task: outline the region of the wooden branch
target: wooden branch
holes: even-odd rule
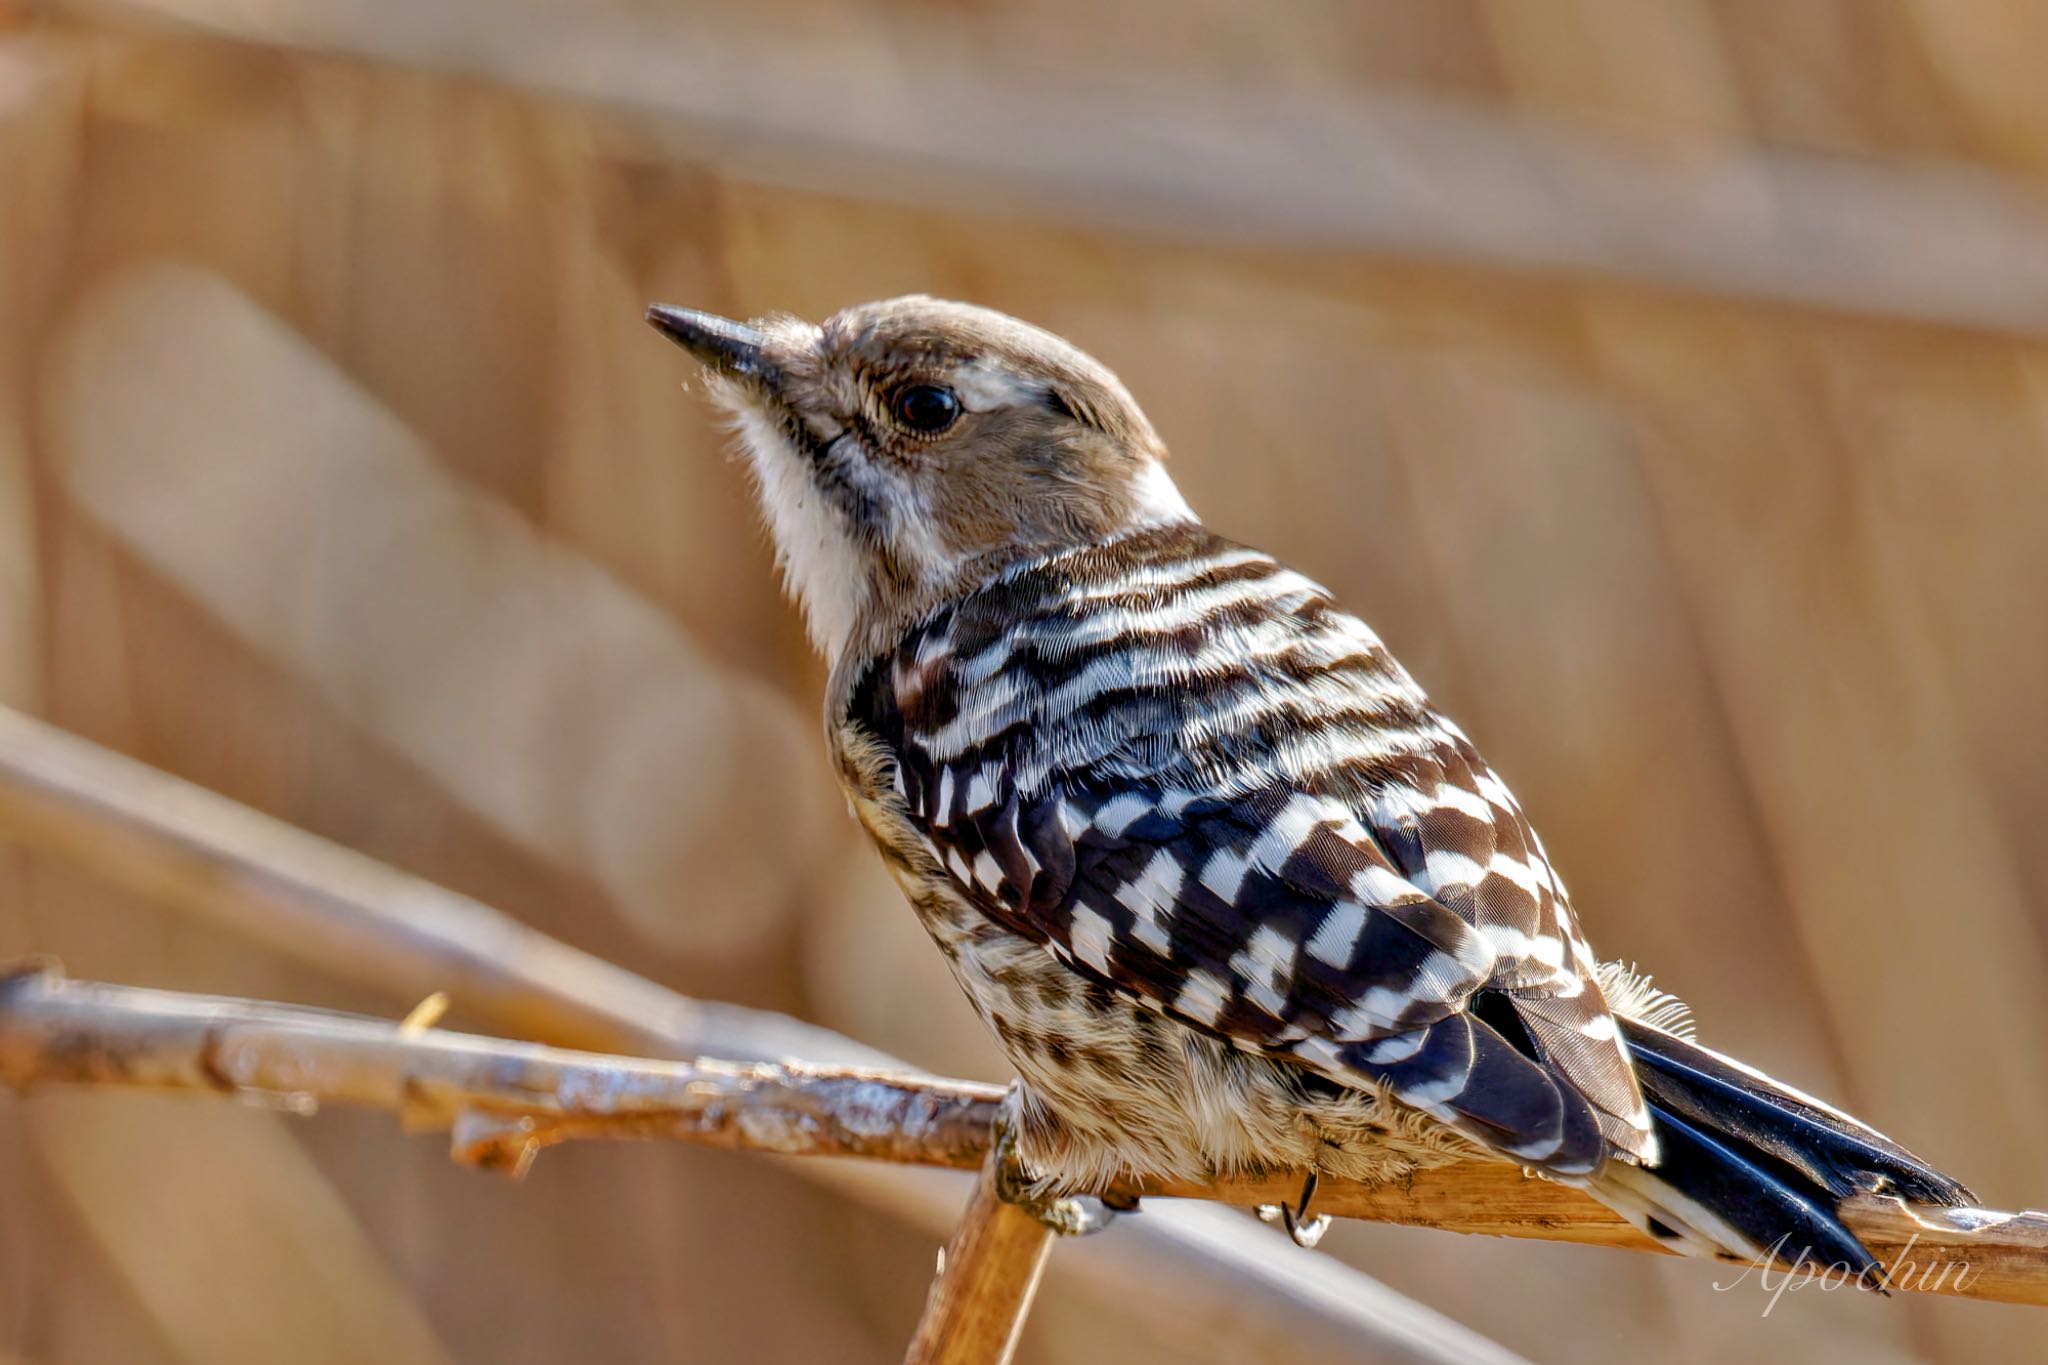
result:
[[[983,1162],[1000,1091],[992,1086],[856,1067],[648,1061],[488,1039],[291,1006],[74,982],[33,967],[0,982],[0,1079],[21,1090],[54,1083],[110,1084],[240,1095],[302,1110],[333,1102],[398,1112],[412,1129],[451,1130],[457,1159],[518,1173],[547,1145],[572,1139],[659,1138],[784,1155],[847,1156],[969,1170]],[[1662,1249],[1582,1192],[1493,1163],[1470,1161],[1377,1187],[1325,1179],[1316,1198],[1319,1212],[1456,1231],[1648,1250]],[[1894,1272],[1893,1288],[2048,1306],[2048,1214],[1910,1206],[1892,1199],[1860,1198],[1844,1206],[1844,1220]],[[1118,1194],[1210,1200],[1248,1207],[1294,1197],[1297,1178],[1231,1178],[1213,1185],[1140,1180]],[[978,1254],[1001,1255],[1014,1269],[1024,1254],[1023,1240],[998,1233]]]
[[[1052,1245],[1053,1234],[1039,1221],[998,1197],[996,1186],[997,1157],[992,1153],[983,1161],[959,1229],[943,1250],[922,1318],[905,1358],[906,1365],[1007,1365],[1013,1356]]]
[[[787,1016],[687,998],[614,964],[571,947],[477,902],[5,707],[0,707],[0,838],[64,860],[150,901],[215,923],[342,977],[370,983],[413,1000],[442,990],[504,1029],[598,1050],[691,1054],[707,1050],[753,1058],[793,1056],[884,1065],[885,1054]]]
[[[0,838],[123,887],[148,902],[213,923],[324,972],[411,1000],[444,990],[496,1029],[571,1047],[674,1058],[713,1054],[740,1061],[801,1057],[855,1067],[911,1068],[884,1053],[823,1028],[765,1011],[690,999],[530,928],[479,902],[388,866],[17,712],[0,707]],[[1083,1288],[1117,1284],[1117,1304],[1136,1308],[1155,1337],[1193,1352],[1249,1362],[1293,1360],[1306,1348],[1327,1364],[1390,1360],[1467,1365],[1520,1359],[1479,1334],[1327,1257],[1303,1268],[1277,1233],[1253,1227],[1225,1238],[1191,1205],[1172,1216],[1146,1219],[1109,1246],[1082,1246],[1066,1260],[1089,1264]],[[804,1163],[798,1168],[824,1184],[926,1229],[954,1226],[952,1197],[896,1164]],[[1208,1321],[1198,1339],[1172,1293],[1144,1297],[1127,1288],[1190,1281],[1230,1288],[1241,1308],[1224,1326]],[[556,1128],[536,1116],[534,1150],[568,1129],[558,1114]],[[488,1133],[488,1124],[474,1112],[465,1133]]]
[[[396,1112],[412,1131],[451,1131],[456,1159],[489,1168],[521,1171],[539,1148],[577,1138],[660,1138],[789,1155],[856,1156],[971,1170],[982,1160],[1001,1088],[853,1067],[634,1059],[493,1039],[305,1007],[71,981],[47,968],[31,967],[0,980],[0,1080],[23,1091],[54,1082],[226,1093],[302,1112],[333,1103]]]

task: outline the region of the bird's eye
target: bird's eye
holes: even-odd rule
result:
[[[896,420],[908,430],[922,434],[936,434],[950,427],[959,417],[961,406],[958,397],[946,388],[930,385],[913,385],[900,390],[891,401],[891,411]]]

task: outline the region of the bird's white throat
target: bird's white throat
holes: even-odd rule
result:
[[[811,643],[827,661],[837,659],[872,591],[864,559],[841,512],[827,502],[815,485],[806,461],[771,420],[749,405],[734,405],[735,423],[749,459],[787,593],[802,609]]]
[[[715,385],[712,393],[730,410],[747,455],[787,593],[803,611],[809,638],[826,661],[838,660],[874,590],[869,570],[871,555],[842,511],[819,492],[809,458],[795,448],[776,422],[738,392],[720,393]],[[964,561],[944,543],[926,508],[903,505],[907,492],[873,471],[866,471],[878,509],[887,508],[891,544],[903,567],[929,583],[948,582]],[[1160,462],[1147,459],[1131,485],[1128,530],[1193,521],[1195,515]]]

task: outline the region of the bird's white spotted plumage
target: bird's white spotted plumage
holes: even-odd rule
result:
[[[1680,1005],[1630,974],[1599,966],[1541,841],[1509,789],[1364,625],[1311,580],[1202,526],[1165,472],[1161,441],[1113,374],[1057,337],[982,308],[910,297],[850,309],[819,326],[781,317],[745,324],[659,307],[649,317],[714,372],[713,392],[736,413],[785,575],[832,670],[827,725],[849,798],[973,1004],[1019,1070],[1018,1151],[1043,1189],[1087,1191],[1129,1174],[1191,1177],[1284,1170],[1377,1179],[1461,1156],[1489,1156],[1578,1182],[1673,1248],[1874,1264],[1833,1212],[1836,1201],[1863,1188],[1954,1204],[1968,1192],[1857,1122],[1693,1043]]]
[[[868,668],[848,717],[880,739],[901,770],[908,817],[941,865],[969,856],[976,874],[962,890],[998,924],[1108,988],[1237,1045],[1289,1052],[1335,1083],[1391,1095],[1452,1123],[1463,1136],[1584,1176],[1614,1150],[1651,1160],[1656,1150],[1624,1046],[1571,948],[1578,929],[1517,807],[1487,798],[1505,790],[1398,666],[1365,626],[1337,610],[1321,587],[1188,522],[1022,563],[929,616]],[[1532,1058],[1466,1009],[1476,993],[1511,989],[1498,1008],[1536,1047]],[[1035,1032],[1012,1011],[1004,1022],[1015,1038]],[[1048,812],[1083,812],[1080,830]]]

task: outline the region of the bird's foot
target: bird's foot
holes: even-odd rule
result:
[[[1299,1198],[1295,1204],[1267,1204],[1258,1206],[1256,1212],[1261,1221],[1281,1224],[1294,1242],[1303,1248],[1314,1249],[1330,1226],[1331,1220],[1327,1214],[1309,1216],[1309,1208],[1318,1187],[1318,1172],[1312,1168],[1306,1176]]]
[[[1028,1213],[1051,1231],[1061,1236],[1083,1236],[1102,1231],[1114,1221],[1118,1210],[1102,1199],[1091,1196],[1050,1196],[1037,1191],[1017,1155],[1019,1091],[1014,1086],[1003,1102],[992,1130],[996,1161],[995,1184],[998,1197]]]

